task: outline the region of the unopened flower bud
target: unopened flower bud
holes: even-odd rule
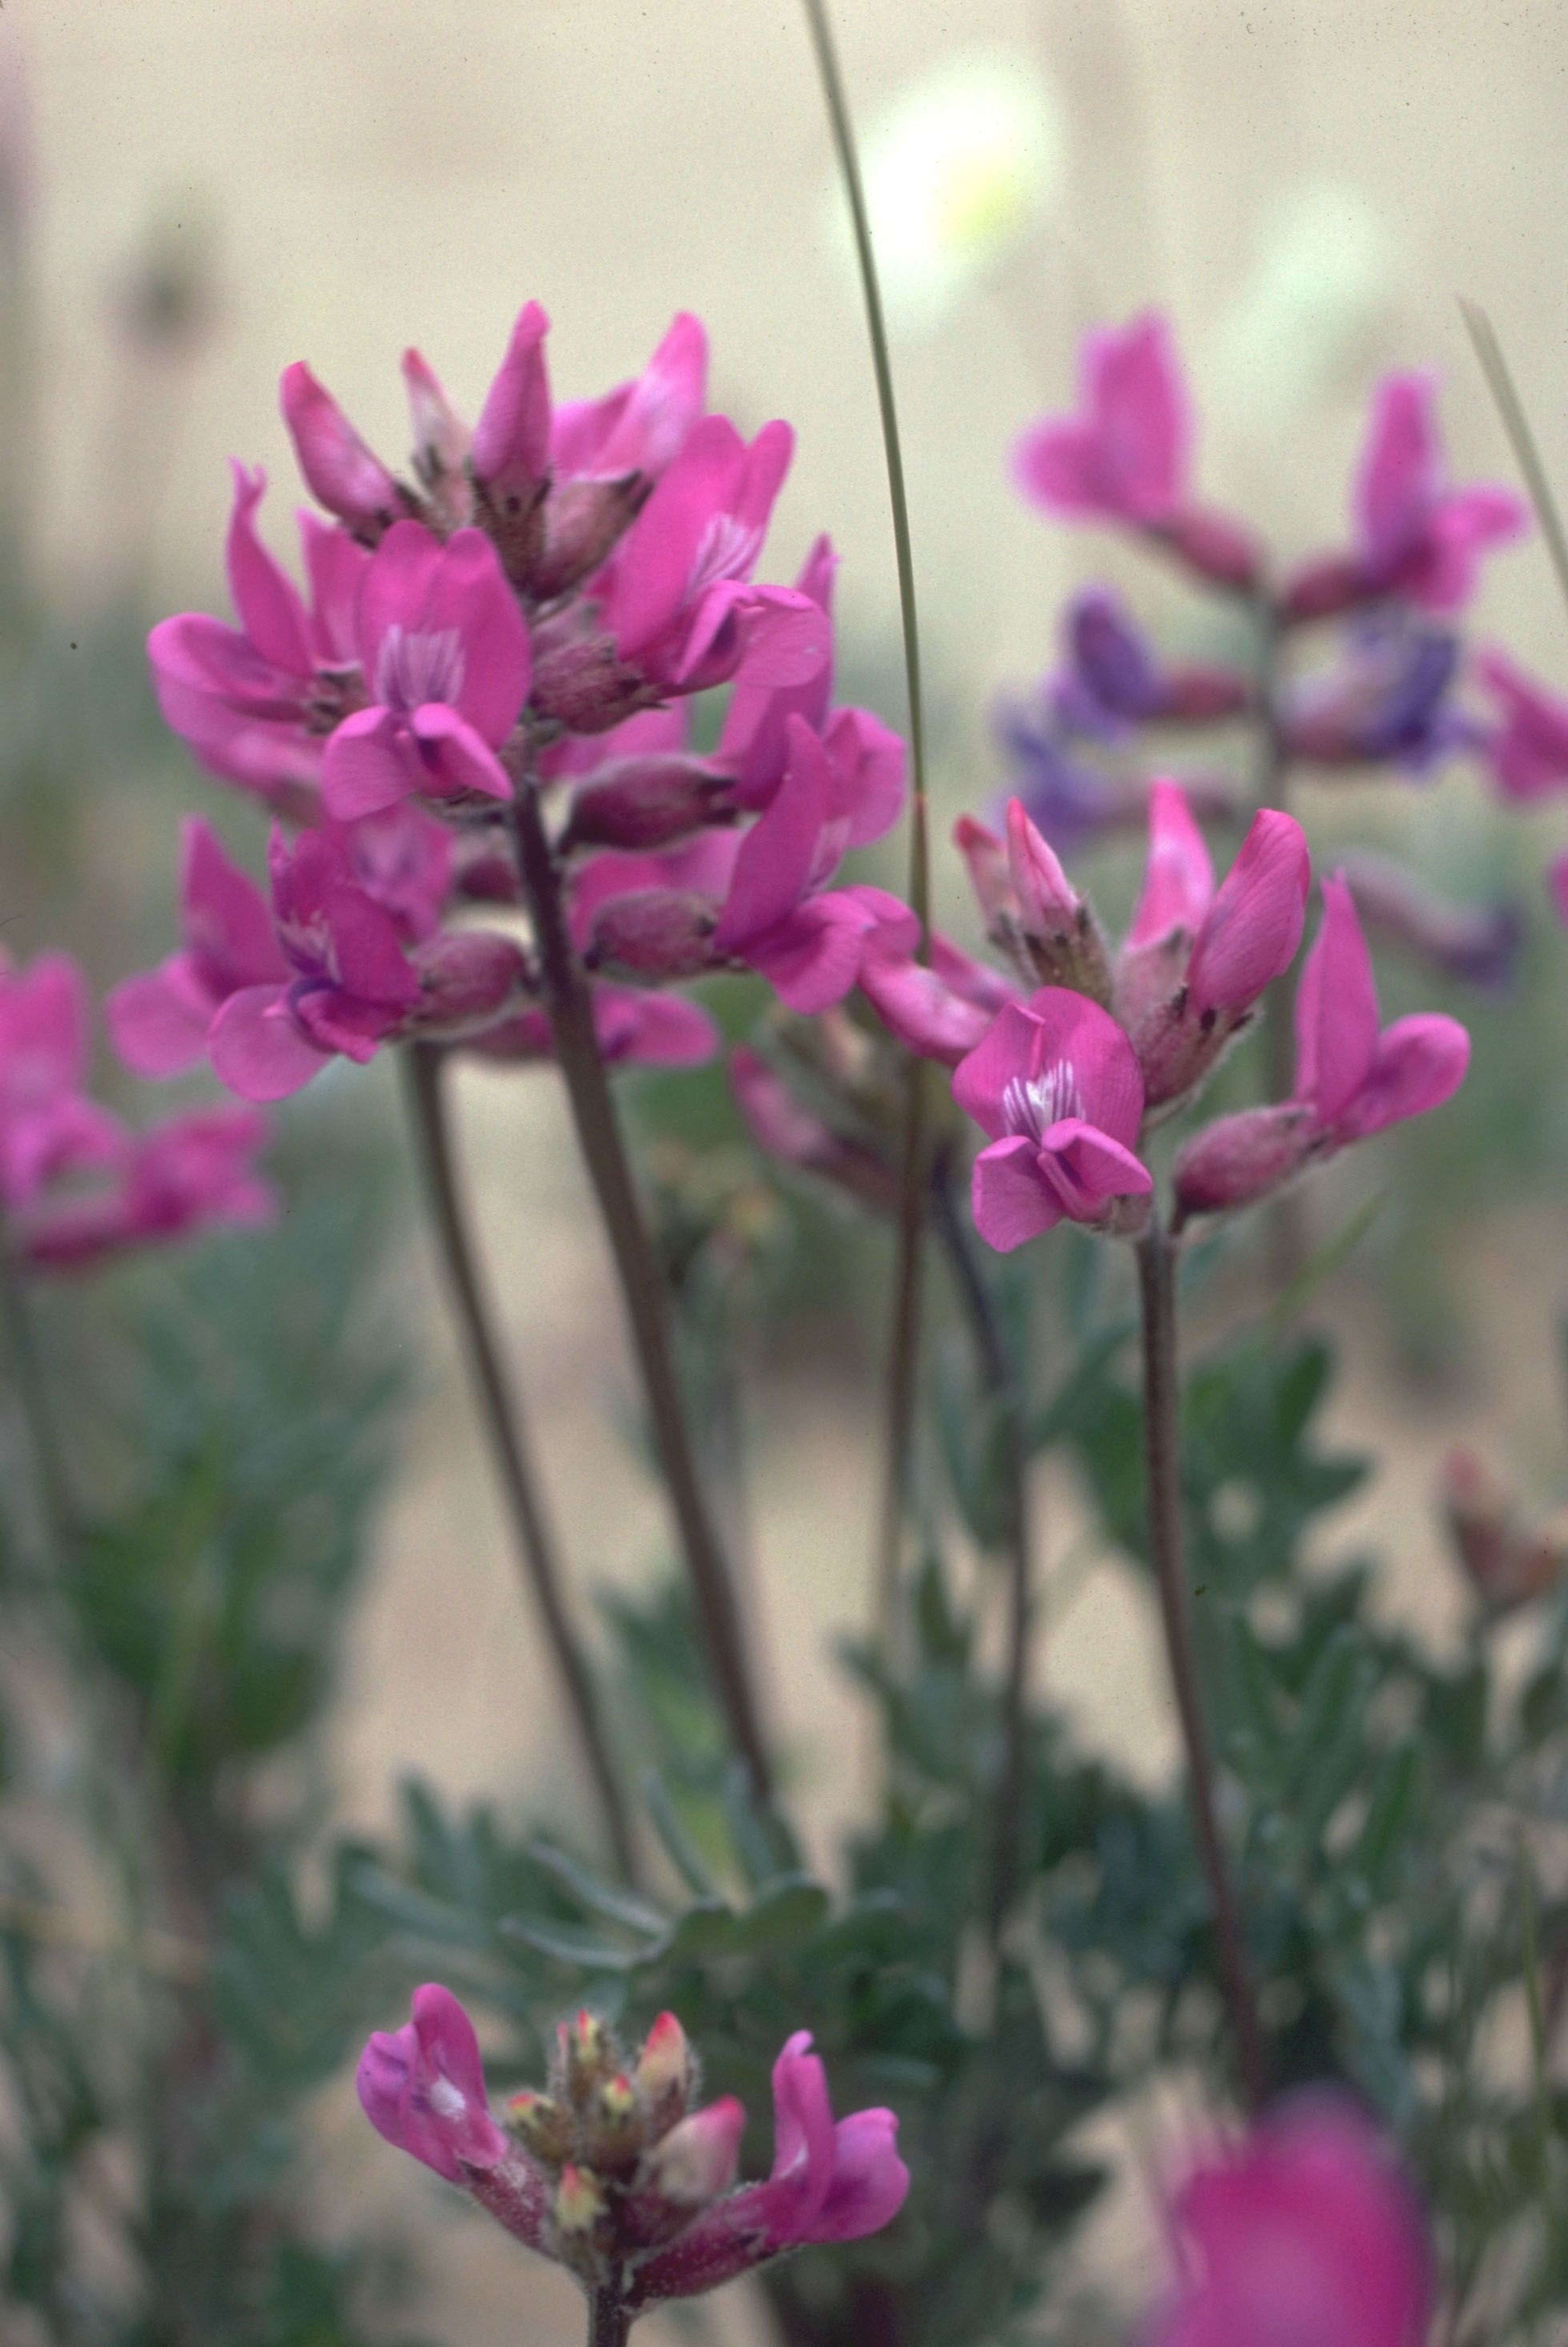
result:
[[[620,662],[610,636],[599,635],[536,647],[530,702],[540,716],[578,733],[591,734],[610,731],[658,699],[658,692],[638,671]]]
[[[636,2164],[643,2145],[644,2128],[639,2098],[629,2077],[619,2072],[601,2083],[589,2098],[584,2122],[584,2143],[589,2159],[597,2170],[613,2173],[628,2170]]]
[[[476,493],[477,518],[492,539],[508,578],[516,586],[525,581],[543,542],[543,506],[548,465],[551,408],[543,347],[548,322],[540,305],[531,301],[518,316],[504,358],[473,435],[471,464]]]
[[[570,2112],[554,2097],[526,2088],[509,2097],[505,2106],[507,2124],[532,2157],[548,2168],[559,2168],[566,2162],[574,2144],[574,2126]]]
[[[634,2081],[645,2105],[652,2132],[661,2132],[685,2111],[689,2097],[694,2088],[696,2064],[687,2035],[677,2017],[668,2010],[658,2016],[642,2045],[635,2067]]]
[[[419,952],[422,994],[415,1022],[423,1034],[458,1037],[484,1030],[531,992],[532,971],[527,956],[514,940],[492,930],[441,932]]]
[[[744,2107],[734,2098],[727,2096],[682,2119],[658,2144],[645,2163],[640,2186],[686,2210],[701,2208],[725,2191],[733,2181],[745,2120]]]
[[[419,352],[411,347],[404,354],[403,371],[413,425],[415,474],[443,526],[455,530],[468,519],[473,497],[466,468],[469,437],[466,425],[451,406],[439,382]]]
[[[989,932],[999,918],[1016,910],[1006,848],[997,835],[977,819],[965,815],[954,825],[953,840],[966,864],[970,884]]]
[[[608,2198],[599,2179],[589,2169],[569,2162],[562,2169],[552,2209],[556,2229],[565,2240],[587,2240],[597,2230],[608,2213]]]
[[[706,897],[681,891],[658,889],[631,892],[607,900],[594,917],[586,958],[590,967],[640,979],[668,981],[691,977],[716,966],[712,942],[718,917],[712,903]]]
[[[560,2024],[559,2044],[567,2098],[581,2112],[600,2084],[617,2072],[620,2066],[619,2051],[610,2032],[600,2017],[584,2007],[570,2021]]]
[[[542,602],[555,599],[586,581],[599,569],[646,501],[651,485],[645,476],[633,472],[613,479],[572,479],[550,490],[542,510],[542,541],[536,550],[526,581],[528,592]]]
[[[578,788],[563,846],[596,846],[629,850],[652,850],[669,846],[707,825],[733,818],[733,782],[703,761],[674,753],[615,760]]]
[[[1072,887],[1057,856],[1015,797],[1007,809],[1007,862],[1017,928],[1037,984],[1065,987],[1086,994],[1104,1006],[1109,1003],[1112,981],[1109,957],[1091,908]]]
[[[1310,1159],[1318,1136],[1313,1110],[1304,1103],[1287,1102],[1245,1112],[1214,1121],[1192,1136],[1176,1153],[1173,1174],[1177,1221],[1237,1209],[1256,1203],[1296,1175]]]
[[[394,521],[412,511],[415,503],[356,433],[333,399],[302,362],[286,368],[279,388],[282,411],[305,481],[319,502],[360,537],[374,542]]]

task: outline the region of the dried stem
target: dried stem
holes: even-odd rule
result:
[[[532,917],[554,1042],[579,1141],[611,1247],[645,1391],[653,1436],[715,1683],[733,1745],[748,1767],[758,1799],[770,1799],[772,1778],[752,1684],[733,1581],[699,1476],[675,1364],[663,1284],[649,1241],[596,1033],[588,985],[568,932],[557,868],[533,783],[525,775],[518,777],[513,820],[519,871]]]
[[[1019,1381],[951,1185],[951,1168],[944,1159],[937,1168],[932,1192],[936,1225],[968,1326],[982,1386],[1001,1415],[1002,1537],[1007,1557],[1009,1597],[1006,1667],[1003,1689],[1003,1758],[997,1796],[991,1868],[990,1917],[993,1939],[999,1938],[1011,1904],[1018,1879],[1028,1754],[1028,1674],[1033,1598],[1033,1561],[1028,1506],[1028,1457],[1023,1437]]]
[[[424,1170],[429,1208],[510,1523],[523,1579],[534,1599],[558,1676],[566,1695],[618,1865],[629,1880],[635,1872],[635,1853],[628,1809],[600,1712],[592,1676],[568,1614],[563,1572],[542,1501],[518,1396],[504,1364],[487,1312],[463,1208],[442,1084],[442,1054],[435,1045],[415,1042],[402,1055],[407,1101]]]
[[[919,958],[925,959],[929,950],[929,862],[926,750],[914,562],[896,398],[877,272],[855,137],[825,0],[803,0],[850,213],[867,324],[886,465],[901,610],[908,703],[912,778],[908,897],[920,925]],[[884,1639],[890,1637],[896,1614],[906,1496],[917,1386],[920,1316],[919,1257],[923,1234],[928,1149],[925,1069],[914,1060],[908,1075],[894,1306],[887,1372],[886,1471],[879,1541],[879,1601]]]
[[[1255,2115],[1266,2096],[1266,2070],[1241,1916],[1215,1813],[1213,1767],[1194,1655],[1183,1541],[1174,1248],[1156,1216],[1138,1247],[1144,1381],[1144,1434],[1149,1547],[1159,1593],[1164,1636],[1187,1760],[1189,1797],[1199,1852],[1211,1899],[1220,1973],[1245,2096]]]

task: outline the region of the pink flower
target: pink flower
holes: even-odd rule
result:
[[[886,892],[862,885],[832,891],[826,886],[852,836],[858,809],[858,770],[840,768],[804,718],[793,713],[786,723],[786,771],[769,806],[739,844],[730,888],[712,941],[715,955],[743,960],[765,977],[790,1009],[810,1015],[843,999],[856,981],[869,940],[876,936],[889,948],[910,950],[918,933],[912,914]]]
[[[1152,2347],[1424,2347],[1433,2309],[1433,2261],[1424,2216],[1410,2184],[1387,2154],[1373,2127],[1346,2097],[1327,2093],[1285,2105],[1261,2123],[1245,2143],[1204,2163],[1192,2173],[1176,2198],[1173,2213],[1187,2269],[1152,2328]]]
[[[210,771],[276,804],[313,804],[327,733],[360,699],[354,617],[368,556],[346,534],[302,513],[300,522],[311,600],[309,607],[259,539],[254,516],[265,487],[265,474],[234,466],[235,503],[228,536],[228,571],[238,630],[201,614],[181,614],[160,622],[148,639],[154,685],[163,716]]]
[[[908,2191],[909,2173],[897,2152],[897,2117],[886,2109],[866,2109],[835,2124],[823,2064],[811,2050],[812,2035],[803,2030],[788,2040],[773,2069],[775,2154],[770,2178],[715,2202],[671,2246],[640,2266],[631,2280],[630,2303],[638,2305],[704,2292],[788,2249],[810,2242],[855,2240],[880,2229],[897,2215]]]
[[[982,1237],[999,1252],[1010,1252],[1066,1217],[1091,1226],[1131,1230],[1146,1211],[1121,1204],[1148,1197],[1153,1179],[1134,1153],[1143,1111],[1143,1083],[1132,1045],[1113,1019],[1090,999],[1064,989],[1048,988],[1001,1010],[982,1041],[961,1061],[953,1077],[953,1099],[991,1138],[974,1163],[972,1191],[974,1220]]]
[[[453,2183],[465,2182],[466,2170],[494,2169],[507,2153],[507,2138],[488,2110],[482,2063],[473,2024],[458,2000],[442,1985],[428,1983],[414,1992],[411,2021],[395,2033],[373,2033],[360,2059],[355,2081],[361,2105],[372,2124],[383,2137]]]
[[[0,1204],[12,1214],[30,1204],[44,1188],[62,1175],[120,1160],[128,1142],[119,1121],[82,1094],[90,1056],[90,1009],[87,984],[79,967],[66,955],[46,952],[26,970],[14,970],[0,958]]]
[[[861,989],[889,1032],[913,1052],[954,1067],[981,1040],[999,1010],[1009,1003],[1023,1000],[1022,989],[989,967],[968,956],[938,931],[931,936],[929,965],[917,962],[909,949],[889,950],[886,933],[871,938],[862,958],[859,981]]]
[[[708,353],[706,332],[695,315],[679,313],[640,376],[595,400],[563,404],[554,411],[550,455],[558,476],[594,480],[611,479],[631,473],[657,481],[678,455],[705,406]]]
[[[1498,651],[1482,653],[1475,664],[1481,682],[1500,705],[1501,723],[1486,739],[1485,754],[1499,789],[1510,799],[1526,803],[1568,788],[1568,702],[1545,690]]]
[[[1016,446],[1013,475],[1024,495],[1047,511],[1070,519],[1094,518],[1127,524],[1160,538],[1199,574],[1226,587],[1250,588],[1257,572],[1257,552],[1245,534],[1222,518],[1194,508],[1188,503],[1187,475],[1193,432],[1191,408],[1168,326],[1157,313],[1147,312],[1122,329],[1091,333],[1084,341],[1081,359],[1081,409],[1075,416],[1045,420],[1027,429]]]
[[[1322,557],[1305,567],[1286,587],[1283,603],[1287,617],[1299,620],[1322,617],[1380,597],[1400,595],[1439,614],[1460,610],[1475,589],[1482,554],[1517,536],[1527,520],[1526,507],[1512,493],[1490,486],[1451,489],[1446,483],[1441,444],[1433,413],[1436,384],[1429,374],[1411,373],[1388,375],[1376,391],[1354,495],[1356,546],[1353,555]]]
[[[901,739],[866,710],[832,707],[834,674],[831,630],[822,664],[795,682],[769,682],[765,674],[772,664],[764,643],[760,655],[743,660],[715,752],[714,764],[733,776],[735,803],[751,811],[766,808],[782,785],[788,764],[789,720],[797,715],[822,739],[850,810],[849,846],[860,846],[883,836],[897,819],[904,801],[905,752]],[[822,535],[809,552],[794,589],[831,621],[832,589],[838,560],[829,539]],[[758,667],[764,671],[762,681],[753,681]]]
[[[395,523],[382,540],[364,579],[357,616],[357,643],[371,704],[339,724],[326,746],[321,783],[327,813],[343,822],[388,808],[416,792],[434,799],[511,798],[512,784],[495,754],[516,725],[528,694],[531,664],[527,628],[490,541],[477,530],[461,529],[444,546],[418,523]]]
[[[1301,938],[1310,872],[1309,852],[1299,825],[1284,813],[1264,809],[1255,816],[1231,871],[1216,892],[1209,853],[1183,792],[1173,782],[1156,781],[1149,793],[1150,847],[1144,887],[1115,975],[1113,1006],[1137,1052],[1151,1109],[1184,1096],[1214,1062],[1263,990],[1290,965]]]
[[[865,1143],[834,1132],[822,1119],[802,1106],[775,1071],[756,1052],[742,1045],[732,1051],[729,1066],[732,1092],[753,1142],[764,1154],[795,1170],[815,1174],[884,1213],[892,1213],[897,1206],[897,1185],[892,1166]]]
[[[1373,969],[1349,886],[1342,873],[1323,881],[1324,920],[1303,969],[1296,1001],[1296,1071],[1292,1101],[1217,1120],[1195,1134],[1178,1153],[1173,1168],[1178,1209],[1183,1217],[1249,1205],[1315,1161],[1396,1122],[1440,1106],[1457,1091],[1468,1066],[1470,1041],[1464,1028],[1442,1014],[1416,1014],[1380,1030]]]
[[[1342,873],[1323,881],[1324,919],[1304,967],[1296,1002],[1296,1100],[1311,1103],[1320,1130],[1337,1147],[1378,1133],[1389,1124],[1439,1107],[1456,1092],[1469,1065],[1470,1038],[1459,1022],[1440,1014],[1415,1014],[1380,1030],[1373,968],[1350,890]]]
[[[596,979],[590,983],[590,998],[600,1051],[607,1064],[682,1068],[706,1064],[717,1055],[722,1040],[717,1024],[702,1007],[671,989],[648,990]],[[473,1038],[469,1047],[492,1059],[524,1061],[549,1060],[554,1051],[548,1014],[540,1008],[519,1012]]]
[[[270,1220],[277,1209],[274,1192],[254,1171],[252,1161],[267,1136],[266,1121],[254,1111],[224,1106],[179,1113],[134,1138],[118,1162],[100,1170],[108,1176],[87,1188],[39,1198],[16,1225],[16,1244],[26,1261],[55,1269],[80,1268],[130,1248],[186,1236],[201,1228],[230,1225],[249,1225]]]
[[[396,519],[410,513],[413,501],[352,426],[333,398],[302,362],[288,366],[280,382],[280,404],[302,476],[318,501],[358,536],[374,541]]]
[[[167,1077],[195,1065],[205,1057],[210,1023],[228,997],[247,987],[275,985],[288,978],[288,968],[274,934],[271,910],[260,888],[228,858],[206,821],[192,816],[181,827],[181,931],[185,945],[155,970],[122,980],[107,998],[106,1013],[115,1048],[127,1066],[142,1077]]]
[[[800,684],[817,671],[830,654],[831,631],[825,614],[808,592],[749,584],[773,507],[793,454],[794,434],[784,422],[766,424],[749,446],[723,416],[707,415],[694,425],[618,550],[605,595],[602,616],[619,662],[668,691],[694,692],[733,677],[746,653],[756,685]]]
[[[231,1089],[252,1102],[277,1099],[301,1089],[335,1052],[366,1062],[383,1042],[403,1031],[422,993],[419,975],[406,958],[391,915],[358,885],[342,842],[322,832],[306,832],[292,846],[275,830],[270,849],[275,933],[286,965],[282,979],[240,988],[222,1004],[210,1027],[210,1046],[214,1071]]]

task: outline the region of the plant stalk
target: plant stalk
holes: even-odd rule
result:
[[[907,499],[891,364],[876,260],[855,136],[825,0],[803,0],[850,215],[864,301],[886,466],[900,602],[909,714],[911,775],[909,899],[920,926],[917,957],[925,961],[929,952],[929,860],[926,748],[917,601]],[[908,1073],[893,1318],[888,1351],[885,1490],[878,1540],[879,1614],[885,1643],[892,1637],[897,1610],[906,1498],[917,1379],[920,1317],[920,1256],[927,1183],[928,1124],[926,1074],[921,1061],[912,1061]]]
[[[590,1775],[617,1864],[629,1880],[635,1874],[635,1852],[629,1812],[600,1711],[592,1674],[569,1617],[561,1563],[541,1496],[520,1404],[493,1331],[466,1221],[442,1081],[442,1053],[436,1046],[415,1041],[401,1054],[407,1101],[424,1172],[429,1209],[512,1532],[521,1574],[533,1598]]]
[[[1163,1631],[1187,1762],[1188,1789],[1194,1826],[1212,1906],[1221,1979],[1246,2101],[1255,2116],[1266,2099],[1266,2074],[1242,1920],[1215,1810],[1213,1767],[1194,1644],[1183,1541],[1175,1250],[1156,1214],[1138,1251],[1144,1389],[1144,1439],[1149,1549],[1156,1577]]]
[[[558,871],[534,784],[527,775],[518,776],[513,815],[519,872],[533,921],[554,1043],[581,1150],[614,1258],[649,1409],[651,1429],[717,1689],[733,1743],[751,1773],[754,1793],[764,1803],[772,1798],[772,1775],[749,1670],[733,1584],[699,1476],[673,1354],[667,1300],[646,1231],[596,1032],[589,988],[568,932]]]
[[[624,2302],[623,2292],[618,2277],[608,2285],[591,2290],[589,2298],[589,2323],[587,2347],[624,2347],[630,2333],[631,2316]]]
[[[1277,701],[1280,673],[1281,623],[1277,610],[1266,595],[1255,604],[1259,642],[1254,680],[1258,703],[1258,745],[1255,771],[1254,805],[1289,813],[1290,755],[1279,722]],[[1295,977],[1287,971],[1270,986],[1264,1002],[1265,1052],[1269,1101],[1278,1102],[1290,1099],[1295,1084]],[[1299,1276],[1307,1253],[1307,1235],[1303,1198],[1299,1189],[1286,1188],[1267,1208],[1268,1247],[1273,1285],[1283,1291]]]
[[[1028,1505],[1028,1459],[1020,1419],[1019,1380],[969,1239],[961,1207],[952,1193],[950,1166],[944,1158],[937,1168],[932,1191],[935,1221],[969,1330],[980,1381],[1000,1416],[1003,1491],[1002,1538],[1007,1559],[1009,1601],[1006,1664],[1002,1696],[1003,1756],[997,1796],[991,1867],[990,1917],[993,1942],[999,1940],[1015,1893],[1019,1870],[1028,1755],[1028,1671],[1033,1608],[1033,1556]]]

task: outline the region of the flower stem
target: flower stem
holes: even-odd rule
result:
[[[644,1387],[654,1440],[720,1700],[733,1745],[747,1765],[758,1799],[771,1799],[772,1776],[751,1679],[733,1585],[698,1472],[673,1355],[666,1296],[645,1228],[598,1039],[588,985],[569,936],[557,867],[533,783],[524,774],[517,778],[513,816],[519,872],[532,917],[555,1047],[579,1143],[612,1252]]]
[[[429,1207],[525,1581],[531,1592],[573,1718],[618,1865],[629,1879],[635,1872],[635,1854],[628,1811],[600,1711],[591,1673],[568,1615],[562,1569],[541,1498],[520,1406],[493,1333],[466,1226],[442,1087],[441,1052],[436,1046],[415,1041],[402,1054],[407,1102],[422,1162]]]
[[[1261,594],[1255,604],[1259,643],[1254,680],[1258,709],[1258,744],[1255,773],[1255,805],[1289,813],[1290,755],[1280,722],[1278,702],[1282,629],[1279,612],[1270,599]],[[1295,979],[1288,971],[1272,984],[1263,1003],[1266,1079],[1270,1102],[1288,1101],[1295,1085]],[[1273,1200],[1267,1211],[1268,1245],[1274,1285],[1282,1291],[1298,1276],[1308,1251],[1303,1197],[1299,1190],[1287,1188]]]
[[[1194,1826],[1212,1906],[1221,1979],[1245,2097],[1255,2115],[1267,2096],[1266,2071],[1244,1930],[1214,1806],[1213,1766],[1198,1679],[1183,1543],[1174,1248],[1156,1215],[1138,1248],[1144,1386],[1144,1438],[1149,1548],[1156,1576],[1164,1636],[1187,1760],[1189,1797]]]
[[[590,2291],[587,2347],[624,2347],[630,2332],[631,2316],[625,2301],[618,2276],[609,2285]]]
[[[1028,1670],[1033,1601],[1033,1561],[1028,1506],[1028,1457],[1023,1439],[1018,1378],[951,1185],[951,1168],[944,1157],[936,1169],[932,1191],[936,1225],[969,1328],[981,1383],[1000,1416],[1003,1538],[1008,1562],[1009,1613],[1002,1706],[1003,1751],[996,1803],[991,1865],[990,1915],[993,1939],[999,1937],[1017,1886],[1028,1759]]]
[[[926,750],[919,641],[911,536],[895,391],[877,272],[855,136],[825,0],[803,0],[850,215],[864,300],[886,458],[900,601],[909,716],[911,766],[909,899],[921,928],[917,956],[924,962],[929,952],[929,860]],[[886,1486],[879,1537],[879,1608],[885,1642],[892,1635],[897,1597],[905,1503],[916,1396],[920,1314],[919,1263],[927,1181],[927,1118],[925,1067],[914,1060],[908,1076],[892,1330],[888,1352]]]

